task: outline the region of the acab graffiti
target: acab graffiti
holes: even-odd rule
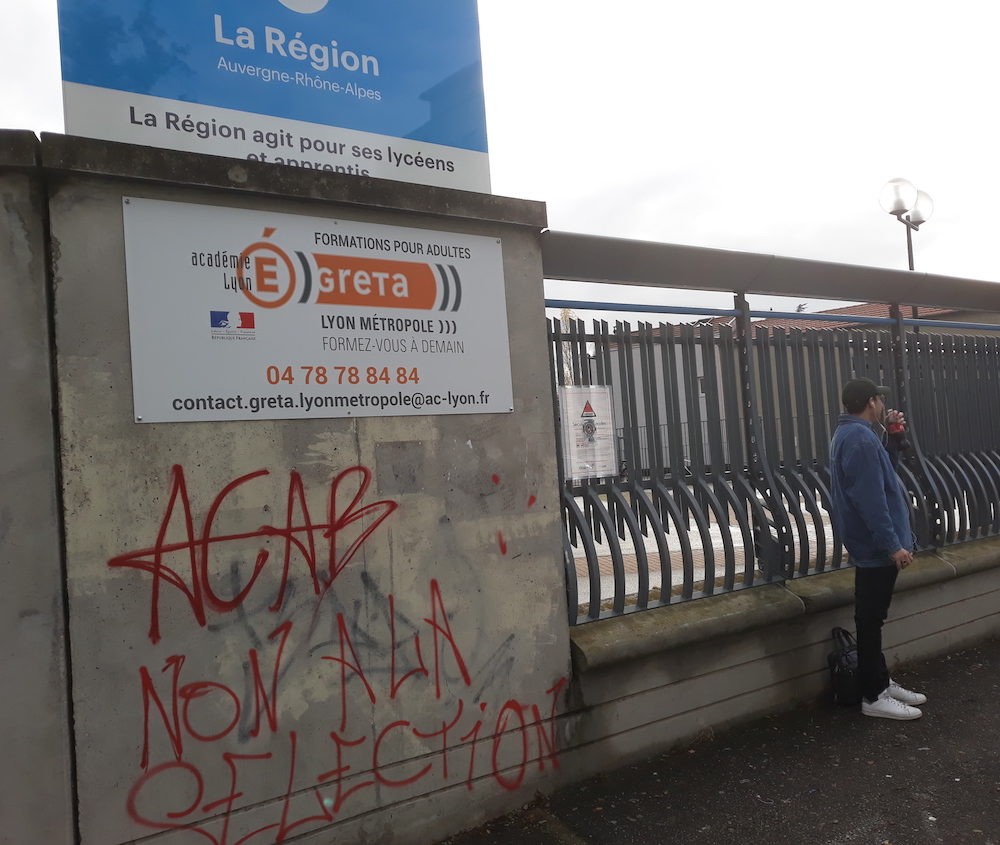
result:
[[[264,469],[238,477],[221,488],[198,521],[182,466],[171,469],[163,516],[150,546],[112,558],[108,566],[143,573],[149,597],[148,655],[135,668],[135,720],[142,723],[136,774],[123,808],[133,823],[149,831],[183,830],[214,845],[284,841],[392,802],[446,787],[519,789],[530,770],[558,766],[555,720],[567,680],[541,685],[530,702],[508,696],[513,634],[498,644],[479,642],[477,619],[463,621],[438,577],[430,577],[421,596],[383,594],[371,577],[351,578],[348,595],[343,575],[399,507],[393,500],[366,501],[372,477],[368,467],[352,466],[331,479],[324,516],[314,521],[301,475],[290,472],[283,518],[246,531],[220,531],[217,527],[234,494],[270,474]],[[234,642],[244,644],[235,657],[220,662],[214,652],[223,642],[230,655]],[[191,644],[194,635],[198,651],[170,649],[172,638]],[[243,563],[233,578],[233,560]]]
[[[271,558],[271,552],[263,547],[256,551],[253,569],[245,585],[232,597],[221,597],[213,587],[210,565],[213,551],[220,547],[242,551],[247,548],[246,541],[273,537],[282,540],[283,550],[279,588],[269,610],[275,614],[283,609],[293,555],[297,555],[306,565],[314,594],[321,599],[368,539],[397,507],[397,502],[386,500],[361,505],[372,479],[369,468],[358,466],[343,470],[331,483],[326,521],[314,522],[310,513],[301,476],[294,470],[289,475],[285,525],[265,525],[248,532],[215,534],[215,521],[227,498],[252,481],[271,474],[264,469],[240,476],[223,487],[208,509],[200,531],[196,531],[183,467],[176,465],[172,468],[166,508],[153,546],[110,559],[110,568],[128,567],[151,574],[149,639],[155,644],[160,640],[160,592],[165,585],[175,587],[188,601],[194,620],[203,628],[207,623],[207,610],[228,614],[244,604]],[[166,564],[166,560],[178,554],[188,557],[188,576]],[[341,490],[355,480],[358,486],[346,507],[342,508]],[[172,524],[178,521],[184,538],[179,541],[165,541]],[[345,542],[349,530],[361,521],[366,525]]]

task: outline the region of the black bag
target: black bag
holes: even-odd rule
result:
[[[831,632],[834,643],[834,650],[828,654],[828,664],[832,684],[834,701],[838,704],[847,706],[856,705],[861,701],[861,694],[856,641],[853,635],[843,628],[834,627]]]

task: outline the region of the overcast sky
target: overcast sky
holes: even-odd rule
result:
[[[552,229],[906,269],[905,229],[878,207],[878,191],[887,180],[901,175],[934,197],[935,215],[914,235],[916,270],[1000,281],[994,204],[1000,193],[995,88],[1000,60],[989,5],[978,0],[892,2],[847,0],[834,5],[790,0],[706,0],[652,3],[647,0],[479,0],[493,192],[546,202]],[[0,0],[0,126],[62,132],[55,0]],[[727,307],[729,301],[710,297],[705,304]]]

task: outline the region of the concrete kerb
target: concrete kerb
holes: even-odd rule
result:
[[[739,635],[801,616],[851,606],[854,594],[854,572],[852,566],[777,584],[772,584],[588,623],[571,629],[571,644],[574,672],[578,676],[593,670],[643,658],[727,635]],[[1000,537],[973,541],[931,552],[920,553],[898,579],[896,592],[920,588],[1000,566]]]

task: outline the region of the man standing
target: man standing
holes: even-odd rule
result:
[[[833,522],[855,566],[855,617],[863,715],[900,720],[918,719],[923,713],[914,705],[925,703],[925,695],[904,689],[890,679],[882,650],[881,630],[888,613],[897,574],[912,562],[913,538],[907,494],[896,472],[905,422],[900,412],[886,411],[884,399],[889,389],[864,378],[850,380],[843,388],[842,399],[845,413],[841,415],[830,446],[830,474]],[[877,423],[884,432],[885,419],[903,426],[899,434],[878,436],[872,428]]]

